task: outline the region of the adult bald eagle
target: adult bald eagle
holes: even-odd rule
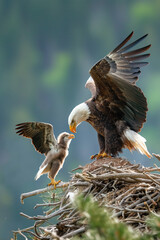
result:
[[[146,120],[147,104],[146,98],[140,88],[135,85],[139,75],[141,73],[140,68],[149,63],[141,61],[151,55],[149,54],[141,54],[150,48],[150,45],[134,50],[128,51],[129,50],[144,39],[147,35],[147,34],[126,46],[124,45],[131,39],[133,32],[110,53],[98,62],[91,68],[90,73],[91,77],[87,81],[85,86],[91,91],[92,97],[88,100],[76,106],[69,115],[68,122],[71,131],[75,133],[76,131],[76,127],[83,121],[89,122],[97,132],[100,149],[100,151],[97,157],[111,156],[115,156],[122,151],[122,148],[127,148],[130,150],[139,150],[141,154],[145,154],[149,159],[152,155],[149,153],[145,144],[146,140],[142,136],[138,134]]]
[[[59,171],[63,166],[65,159],[68,155],[68,151],[69,145],[73,137],[75,135],[64,132],[59,135],[57,139],[56,141],[56,139],[53,132],[53,126],[50,124],[39,122],[24,122],[26,123],[21,123],[16,125],[17,134],[21,135],[28,138],[31,138],[36,150],[42,154],[44,154],[47,156],[41,165],[35,179],[36,180],[42,175],[48,173],[48,177],[51,179],[51,183],[47,184],[50,185],[54,185],[54,189],[56,186],[60,181],[59,179],[56,183],[55,178]]]

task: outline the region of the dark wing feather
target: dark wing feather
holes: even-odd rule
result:
[[[150,56],[150,54],[140,54],[148,50],[151,46],[150,44],[146,46],[132,51],[127,51],[129,50],[133,47],[134,47],[139,43],[145,38],[149,35],[147,34],[145,35],[133,42],[124,47],[123,46],[129,41],[133,34],[133,31],[129,36],[110,53],[105,57],[106,61],[109,63],[110,67],[110,74],[113,74],[125,80],[127,80],[134,84],[138,79],[139,74],[141,73],[140,68],[148,64],[148,62],[137,62],[144,59]]]
[[[130,39],[133,35],[134,32],[133,31],[129,34],[130,35],[125,38],[127,39],[124,39],[113,51],[109,54],[112,54],[120,50]]]
[[[47,154],[55,145],[56,147],[57,142],[54,135],[53,130],[53,128],[51,124],[44,123],[40,122],[24,122],[26,123],[21,123],[16,125],[16,133],[23,136],[27,138],[31,138],[32,139],[32,143],[37,151],[43,154]]]
[[[128,81],[122,79],[115,75],[109,73],[110,67],[109,63],[105,59],[101,59],[90,71],[90,73],[95,82],[97,93],[95,100],[98,104],[96,105],[105,111],[105,106],[103,106],[104,102],[108,102],[110,110],[114,113],[115,117],[117,114],[117,121],[119,116],[127,122],[131,129],[137,132],[140,131],[141,128],[146,119],[147,104],[146,99],[141,90],[136,86],[132,84]]]

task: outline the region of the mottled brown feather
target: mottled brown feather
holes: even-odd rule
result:
[[[39,122],[25,122],[16,125],[16,133],[32,140],[32,144],[33,144],[36,150],[42,154],[47,154],[52,148],[56,146],[57,142],[53,132],[53,127],[51,124]]]

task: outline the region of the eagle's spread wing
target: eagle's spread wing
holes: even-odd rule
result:
[[[130,44],[125,47],[123,47],[133,35],[133,31],[123,42],[104,58],[94,65],[90,71],[91,76],[94,81],[93,83],[95,87],[95,99],[98,99],[99,102],[104,103],[104,101],[108,104],[111,111],[121,115],[123,118],[129,125],[136,132],[140,130],[146,118],[147,104],[146,99],[141,90],[134,84],[138,79],[140,72],[141,67],[147,64],[147,62],[138,61],[150,56],[150,54],[139,54],[149,49],[151,45],[142,48],[127,52],[130,48],[134,46],[146,37],[147,35],[140,38],[134,42]],[[104,107],[103,103],[100,107]],[[91,78],[90,80],[90,86],[91,84]]]
[[[16,133],[25,137],[33,139],[32,140],[32,142],[35,147],[37,151],[43,154],[45,153],[46,155],[55,145],[56,147],[57,142],[53,132],[53,126],[50,124],[39,122],[24,122],[26,123],[21,123],[16,125],[16,129],[17,131]]]

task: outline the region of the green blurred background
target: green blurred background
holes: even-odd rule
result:
[[[34,177],[44,157],[36,152],[28,139],[17,136],[14,129],[16,124],[25,121],[41,121],[53,123],[56,137],[61,131],[69,131],[67,122],[68,116],[73,107],[90,97],[89,91],[83,87],[89,76],[88,71],[93,64],[109,52],[134,29],[135,33],[134,40],[149,32],[149,35],[142,45],[152,43],[151,55],[149,59],[150,65],[143,68],[138,84],[143,90],[148,100],[149,109],[147,122],[142,130],[142,134],[147,140],[147,145],[150,152],[160,152],[159,144],[160,126],[160,107],[159,103],[160,91],[160,65],[159,61],[160,23],[160,0],[140,1],[116,0],[112,1],[102,0],[31,0],[0,0],[0,77],[1,81],[0,96],[0,170],[0,240],[8,240],[12,235],[11,230],[28,227],[32,223],[18,214],[22,211],[30,215],[36,215],[39,211],[32,209],[35,203],[42,202],[42,198],[36,197],[26,200],[23,206],[20,202],[20,194],[26,192],[45,187],[49,181],[46,176],[42,176],[36,183]],[[98,152],[97,135],[89,124],[83,123],[78,127],[76,137],[71,143],[69,156],[56,179],[69,180],[71,169],[90,162],[89,156]],[[149,160],[138,153],[130,153],[126,150],[121,154],[131,160],[146,166],[157,163],[155,159]]]

